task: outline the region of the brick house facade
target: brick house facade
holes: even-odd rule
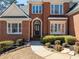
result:
[[[29,0],[29,16],[21,9],[14,3],[13,3],[1,14],[0,19],[0,40],[11,40],[22,39],[20,38],[30,40],[32,37],[32,39],[35,38],[33,39],[37,38],[47,35],[55,34],[56,35],[73,35],[77,37],[78,40],[79,36],[79,31],[78,26],[79,28],[78,21],[79,11],[74,12],[74,10],[77,6],[78,8],[78,4],[74,4],[70,9],[70,2],[66,1],[52,0],[54,1],[46,0]]]

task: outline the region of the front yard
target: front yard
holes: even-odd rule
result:
[[[58,52],[65,53],[72,55],[79,54],[79,43],[74,36],[62,36],[52,35],[48,35],[44,37],[41,39],[41,41],[45,48],[54,52]]]

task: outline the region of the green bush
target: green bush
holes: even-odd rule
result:
[[[54,44],[55,42],[55,41],[59,40],[61,45],[64,43],[65,43],[64,37],[62,36],[55,36],[55,39]]]
[[[25,40],[21,39],[17,39],[15,42],[16,45],[19,46],[23,45],[24,42],[23,41]]]
[[[7,49],[12,47],[12,44],[14,44],[14,41],[1,41],[0,44],[0,52],[1,52]]]
[[[63,43],[67,43],[71,45],[73,45],[75,43],[76,39],[75,37],[71,36],[60,36],[52,35],[48,35],[44,37],[43,37],[41,41],[43,44],[50,42],[51,44],[55,44],[56,39],[57,40],[61,40],[60,41],[61,46]]]
[[[51,44],[50,42],[46,43],[44,44],[49,48]]]
[[[1,41],[0,44],[3,44],[10,45],[14,43],[14,41]]]
[[[74,45],[76,41],[76,38],[72,36],[68,36],[66,37],[65,38],[65,42],[69,44],[70,45]]]
[[[56,40],[55,43],[56,44],[60,44],[61,43],[60,40]]]
[[[55,44],[56,39],[57,40],[60,40],[61,41],[60,45],[61,44],[65,42],[64,37],[60,36],[57,36],[49,35],[44,37],[43,36],[42,43],[44,44],[50,42],[51,44]]]
[[[52,36],[46,36],[42,38],[41,41],[43,44],[50,42],[50,43],[54,43],[54,37]]]

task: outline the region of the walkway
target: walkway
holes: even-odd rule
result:
[[[0,59],[43,59],[43,58],[37,55],[32,51],[30,47],[25,47],[27,48],[20,49],[14,52],[11,52],[11,53],[0,56]]]
[[[32,43],[31,47],[34,52],[38,55],[46,59],[79,59],[79,55],[71,56],[67,54],[55,53],[47,50],[43,47],[39,41],[34,41],[30,42]]]

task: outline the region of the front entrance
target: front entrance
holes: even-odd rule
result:
[[[35,20],[33,23],[33,36],[34,38],[38,38],[41,37],[41,22],[39,20]]]

